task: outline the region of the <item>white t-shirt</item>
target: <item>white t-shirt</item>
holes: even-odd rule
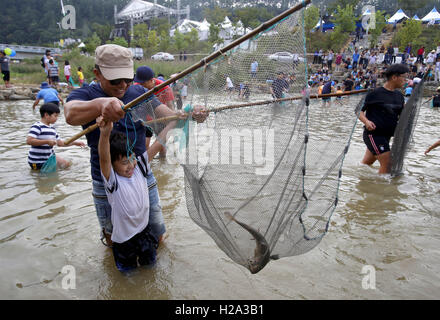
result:
[[[65,76],[69,76],[71,75],[70,70],[71,70],[71,66],[69,65],[65,65],[64,70],[64,74]]]
[[[131,178],[119,176],[111,167],[110,176],[108,182],[102,174],[106,193],[112,209],[111,217],[113,228],[111,239],[113,242],[120,243],[125,242],[146,228],[149,220],[149,199],[147,179],[141,171],[140,166],[145,169],[144,165],[138,158],[137,165]],[[146,151],[142,156],[146,159],[148,173],[150,169],[148,163],[148,157]]]
[[[49,62],[51,58],[49,58],[46,56],[44,56],[44,62],[46,71],[48,70],[49,66]]]

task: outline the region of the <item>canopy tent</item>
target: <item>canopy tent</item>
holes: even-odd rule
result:
[[[419,21],[421,19],[416,15],[418,14],[414,15],[415,16],[411,19]]]
[[[387,23],[391,24],[400,22],[402,20],[406,18],[407,19],[409,19],[409,17],[404,13],[402,9],[399,9],[394,15],[387,20]]]
[[[425,17],[421,19],[424,22],[429,22],[433,21],[436,22],[440,22],[440,15],[436,9],[435,6]]]

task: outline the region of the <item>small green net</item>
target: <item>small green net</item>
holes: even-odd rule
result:
[[[55,172],[57,168],[57,165],[56,156],[54,152],[46,161],[43,165],[40,170],[40,172],[45,174]]]

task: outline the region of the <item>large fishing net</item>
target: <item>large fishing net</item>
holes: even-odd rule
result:
[[[252,273],[258,272],[272,259],[303,254],[316,246],[328,230],[331,216],[338,202],[338,189],[342,171],[342,165],[365,95],[348,96],[334,102],[331,107],[322,107],[320,101],[309,105],[307,82],[307,69],[302,10],[298,10],[277,23],[230,50],[224,52],[209,63],[175,82],[173,86],[185,86],[188,96],[182,98],[182,108],[189,112],[199,104],[212,111],[207,120],[200,124],[193,121],[154,122],[153,107],[132,108],[134,120],[145,119],[155,132],[160,132],[166,125],[173,128],[166,137],[167,155],[168,161],[175,160],[183,166],[185,177],[185,193],[189,215],[233,261],[248,268]]]
[[[422,80],[416,84],[409,99],[407,101],[399,117],[399,121],[394,132],[393,142],[391,149],[391,163],[390,174],[394,177],[402,174],[403,166],[405,157],[409,149],[410,149],[412,140],[422,102],[424,87],[426,76],[424,76]]]

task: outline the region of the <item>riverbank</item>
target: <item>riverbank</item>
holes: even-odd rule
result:
[[[40,84],[17,84],[19,85],[14,85],[10,88],[0,87],[0,101],[9,101],[30,100],[34,101],[40,89]],[[440,83],[432,82],[425,83],[425,84],[423,97],[430,97],[435,94],[438,87],[439,87]],[[64,101],[73,89],[66,87],[59,87],[57,90],[60,94]],[[269,87],[264,85],[258,87],[258,91],[262,92],[266,91],[269,92]],[[346,78],[344,76],[334,77],[341,82]]]
[[[40,89],[40,84],[31,85],[23,84],[14,85],[10,88],[0,88],[0,102],[5,100],[9,101],[28,100],[36,100],[36,96]],[[66,87],[61,87],[57,89],[63,99],[65,99],[72,90]]]

